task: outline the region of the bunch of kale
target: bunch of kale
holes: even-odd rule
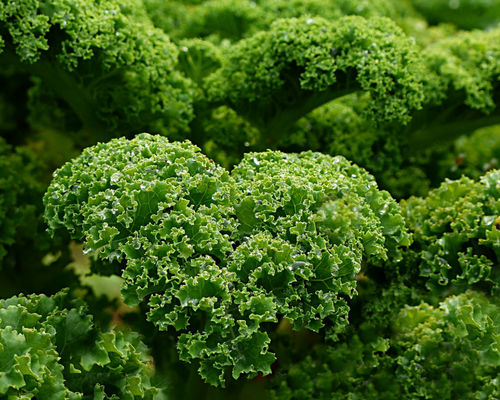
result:
[[[499,146],[500,3],[495,1],[426,1],[210,0],[206,1],[108,0],[3,0],[0,7],[0,299],[0,397],[54,399],[210,399],[239,398],[306,399],[497,398],[499,366],[500,203]]]

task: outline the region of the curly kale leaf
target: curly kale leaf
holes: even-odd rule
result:
[[[268,371],[275,357],[266,352],[268,338],[260,331],[250,338],[237,334],[233,336],[234,317],[231,312],[235,313],[229,284],[236,279],[224,266],[229,255],[233,250],[231,236],[237,232],[231,204],[231,182],[228,172],[216,165],[189,143],[169,143],[167,139],[144,134],[131,141],[119,139],[87,149],[74,163],[69,163],[56,172],[55,179],[44,199],[47,209],[47,219],[52,229],[64,226],[71,231],[74,237],[85,240],[87,251],[97,252],[101,258],[111,260],[126,258],[127,264],[122,276],[126,279],[121,293],[128,304],[136,304],[146,297],[150,307],[149,319],[162,330],[172,326],[183,332],[179,339],[179,345],[186,344],[181,354],[182,359],[207,358],[200,370],[205,378],[214,385],[222,380],[222,369],[229,365],[242,365],[241,371],[253,370]],[[255,353],[255,360],[239,356],[247,350]]]
[[[393,347],[399,356],[396,375],[405,396],[416,393],[425,398],[443,398],[447,399],[458,398],[493,398],[498,396],[498,384],[496,380],[500,365],[500,354],[497,340],[500,328],[500,309],[496,300],[475,292],[470,291],[459,296],[451,296],[434,308],[424,303],[419,306],[405,308],[394,322],[394,332]]]
[[[188,142],[171,144],[166,138],[141,134],[133,140],[119,139],[87,149],[81,156],[57,171],[44,199],[47,220],[52,230],[65,226],[76,239],[84,240],[87,249],[108,260],[125,260],[123,298],[131,306],[145,299],[149,306],[148,319],[163,331],[172,325],[179,333],[177,345],[182,361],[200,360],[199,372],[206,381],[214,385],[224,384],[224,371],[230,368],[235,379],[244,374],[252,378],[260,371],[268,375],[275,356],[267,350],[270,343],[267,328],[284,316],[299,330],[303,324],[316,332],[326,324],[340,331],[346,326],[348,309],[345,297],[355,295],[355,277],[364,261],[378,266],[388,258],[400,258],[400,248],[410,243],[398,205],[387,193],[379,191],[372,177],[341,157],[331,157],[309,152],[298,155],[270,152],[249,154],[231,174],[212,162]]]
[[[192,119],[190,83],[174,70],[178,52],[176,48],[162,31],[154,27],[140,1],[133,0],[122,2],[111,0],[96,2],[85,0],[57,0],[31,1],[0,3],[0,28],[1,34],[0,59],[7,64],[15,65],[18,70],[28,72],[41,78],[46,87],[68,103],[80,120],[84,131],[91,136],[97,133],[109,136],[109,130],[121,133],[146,127],[159,131],[172,124],[185,124]]]
[[[500,353],[498,347],[498,338],[500,327],[500,309],[496,300],[477,292],[470,291],[458,296],[451,296],[435,307],[423,302],[417,306],[404,306],[392,320],[392,334],[381,337],[371,325],[363,326],[344,341],[327,347],[319,346],[301,361],[287,366],[273,377],[270,384],[273,400],[328,399],[422,399],[464,399],[495,398],[499,394],[497,378],[500,366]]]
[[[236,178],[241,193],[236,212],[241,223],[239,230],[245,234],[266,230],[283,233],[290,230],[284,237],[306,247],[315,242],[313,223],[318,228],[319,234],[326,233],[331,244],[343,244],[352,241],[360,241],[353,247],[360,246],[365,261],[375,264],[379,264],[388,257],[395,257],[399,252],[399,247],[410,245],[410,238],[403,226],[404,222],[397,204],[387,192],[379,191],[373,177],[365,171],[341,157],[334,157],[311,152],[296,154],[287,154],[279,152],[248,153],[231,174]],[[292,219],[286,222],[285,216]],[[310,237],[308,232],[314,233]]]
[[[411,122],[405,130],[412,147],[425,147],[437,141],[449,141],[457,138],[463,134],[469,134],[481,127],[498,124],[500,120],[497,104],[499,100],[498,83],[500,71],[499,57],[500,51],[499,43],[500,29],[496,28],[486,32],[481,31],[463,32],[440,40],[423,50],[422,59],[426,72],[423,76],[422,82],[424,87],[425,99],[422,110],[413,113]]]
[[[70,300],[67,290],[50,297],[43,295],[17,296],[0,301],[0,394],[9,398],[66,399],[71,400],[84,399],[151,399],[159,391],[150,385],[152,370],[146,347],[135,333],[116,331],[103,333],[93,326],[92,317],[88,315],[85,303],[80,300]]]
[[[408,148],[406,139],[401,133],[401,126],[374,126],[373,122],[364,117],[364,112],[369,102],[369,96],[356,93],[333,101],[317,108],[297,122],[290,132],[277,143],[277,148],[285,152],[310,150],[323,152],[333,156],[340,155],[373,174],[379,186],[389,191],[394,198],[406,198],[412,195],[426,195],[429,190],[429,179],[424,168],[429,165],[428,157],[424,157],[419,153],[415,153],[412,148]]]
[[[487,290],[500,285],[500,274],[498,270],[498,261],[500,254],[500,234],[498,220],[500,209],[500,191],[498,187],[500,171],[494,170],[482,177],[478,183],[464,177],[455,181],[447,180],[439,188],[434,190],[425,198],[412,198],[402,203],[406,215],[408,228],[413,232],[415,241],[412,250],[416,256],[414,261],[421,274],[427,281],[426,286],[435,293],[442,294],[452,291],[463,291],[471,285],[481,284],[483,288]]]
[[[270,141],[276,141],[301,117],[320,105],[340,96],[359,91],[370,92],[372,99],[370,107],[377,120],[399,120],[408,123],[410,110],[420,107],[423,92],[419,79],[420,69],[416,54],[416,46],[392,21],[382,18],[365,19],[353,16],[330,22],[320,18],[283,19],[276,21],[268,32],[261,32],[235,45],[220,69],[206,79],[205,86],[209,100],[226,104],[232,108],[266,133]]]

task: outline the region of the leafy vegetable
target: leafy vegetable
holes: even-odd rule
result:
[[[93,325],[91,316],[87,314],[85,303],[78,300],[70,300],[67,290],[50,297],[43,295],[17,296],[0,301],[0,394],[3,397],[24,399],[35,398],[42,400],[47,399],[151,399],[159,391],[150,385],[152,367],[144,345],[135,333],[123,331],[100,332]]]
[[[393,321],[393,332],[389,337],[371,336],[369,328],[362,329],[343,343],[333,346],[319,349],[299,363],[290,366],[286,375],[277,375],[272,382],[274,399],[332,399],[365,398],[378,399],[423,398],[436,398],[451,399],[459,397],[468,399],[483,398],[493,398],[498,395],[498,384],[496,380],[499,364],[499,356],[496,339],[499,326],[499,308],[496,300],[474,292],[468,292],[458,296],[452,296],[435,308],[424,302],[417,306],[403,308]]]
[[[128,305],[135,305],[146,297],[149,305],[148,319],[163,330],[173,325],[180,333],[177,346],[182,360],[201,359],[200,374],[211,384],[224,383],[223,372],[230,365],[235,379],[244,373],[254,377],[257,371],[268,374],[275,357],[268,352],[269,338],[264,329],[266,323],[278,321],[278,316],[287,317],[298,331],[303,324],[316,332],[328,321],[335,331],[341,331],[347,320],[348,307],[341,295],[353,296],[355,292],[355,276],[360,270],[362,260],[379,265],[389,257],[398,257],[401,247],[410,243],[397,205],[387,192],[379,192],[373,179],[364,171],[340,157],[334,158],[311,152],[293,156],[277,152],[248,154],[232,174],[215,165],[188,143],[170,143],[164,138],[142,134],[132,141],[116,140],[87,149],[80,157],[57,171],[44,199],[47,221],[53,230],[63,226],[71,231],[74,238],[85,240],[87,252],[96,252],[103,260],[125,259],[123,296]]]
[[[206,80],[208,98],[214,102],[225,102],[262,130],[264,136],[272,146],[274,137],[280,138],[296,120],[318,106],[341,96],[361,90],[370,92],[372,96],[371,109],[379,119],[407,121],[408,110],[419,107],[422,100],[422,89],[418,81],[419,68],[416,59],[416,46],[388,19],[374,19],[367,21],[359,17],[346,17],[333,23],[319,18],[312,19],[304,17],[299,19],[278,20],[268,32],[262,32],[237,44],[221,68]],[[371,63],[371,59],[377,59],[378,63]]]
[[[427,72],[423,82],[426,89],[426,103],[421,111],[417,111],[409,127],[410,142],[415,146],[426,146],[430,142],[437,140],[444,141],[456,138],[462,134],[468,134],[481,127],[498,124],[497,106],[497,85],[499,69],[498,62],[498,37],[500,29],[496,28],[487,32],[477,31],[460,33],[455,36],[438,41],[424,50],[423,55],[426,59]]]
[[[34,1],[2,2],[0,6],[1,52],[0,59],[18,69],[42,78],[43,85],[37,90],[48,91],[63,99],[70,107],[69,112],[76,114],[83,130],[87,135],[99,133],[106,135],[108,130],[119,132],[124,130],[133,131],[146,127],[158,129],[173,120],[185,123],[192,118],[189,83],[173,70],[178,52],[163,32],[153,27],[140,1],[117,2],[112,0],[102,2],[57,0],[40,2]]]
[[[345,0],[188,0],[1,0],[0,5],[0,365],[0,397],[30,399],[117,399],[148,398],[176,400],[353,399],[498,399],[498,375],[499,211],[498,142],[500,57],[498,8],[495,1]]]
[[[464,177],[456,181],[446,181],[440,187],[431,192],[427,198],[412,198],[404,203],[408,226],[414,233],[414,249],[418,256],[416,260],[421,275],[428,278],[427,286],[433,291],[454,290],[462,291],[471,285],[481,282],[489,282],[494,288],[500,283],[498,275],[497,261],[499,244],[497,238],[499,237],[498,220],[499,205],[498,170],[487,173],[478,183]]]

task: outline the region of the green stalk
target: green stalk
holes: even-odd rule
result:
[[[276,148],[276,144],[284,137],[298,120],[312,111],[316,108],[333,100],[358,91],[354,88],[347,88],[343,90],[335,90],[331,89],[321,92],[305,92],[298,101],[289,107],[279,107],[273,117],[266,121],[256,124],[260,125],[261,135],[260,141],[256,146],[257,151],[264,151],[270,148],[272,149]]]
[[[16,70],[26,72],[39,77],[53,90],[70,105],[73,110],[78,116],[82,123],[82,129],[80,133],[85,134],[99,135],[101,133],[105,135],[108,130],[105,123],[97,116],[98,106],[92,98],[90,93],[78,83],[72,73],[62,68],[59,63],[46,54],[43,55],[40,60],[32,64],[21,62],[13,49],[6,48],[0,55],[0,61],[9,65]]]
[[[423,149],[435,143],[446,142],[452,141],[463,135],[470,134],[480,128],[493,125],[500,124],[500,113],[496,110],[488,115],[481,111],[472,109],[466,106],[461,103],[447,109],[440,107],[435,107],[417,112],[413,117],[412,122],[406,131],[410,147],[414,149]]]

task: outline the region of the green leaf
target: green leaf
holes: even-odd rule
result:
[[[247,373],[262,372],[265,376],[271,373],[270,365],[276,360],[275,355],[267,351],[270,340],[267,334],[262,332],[257,332],[247,338],[243,338],[237,341],[235,349],[230,351],[230,353],[234,366],[232,375],[236,379],[243,373]]]

